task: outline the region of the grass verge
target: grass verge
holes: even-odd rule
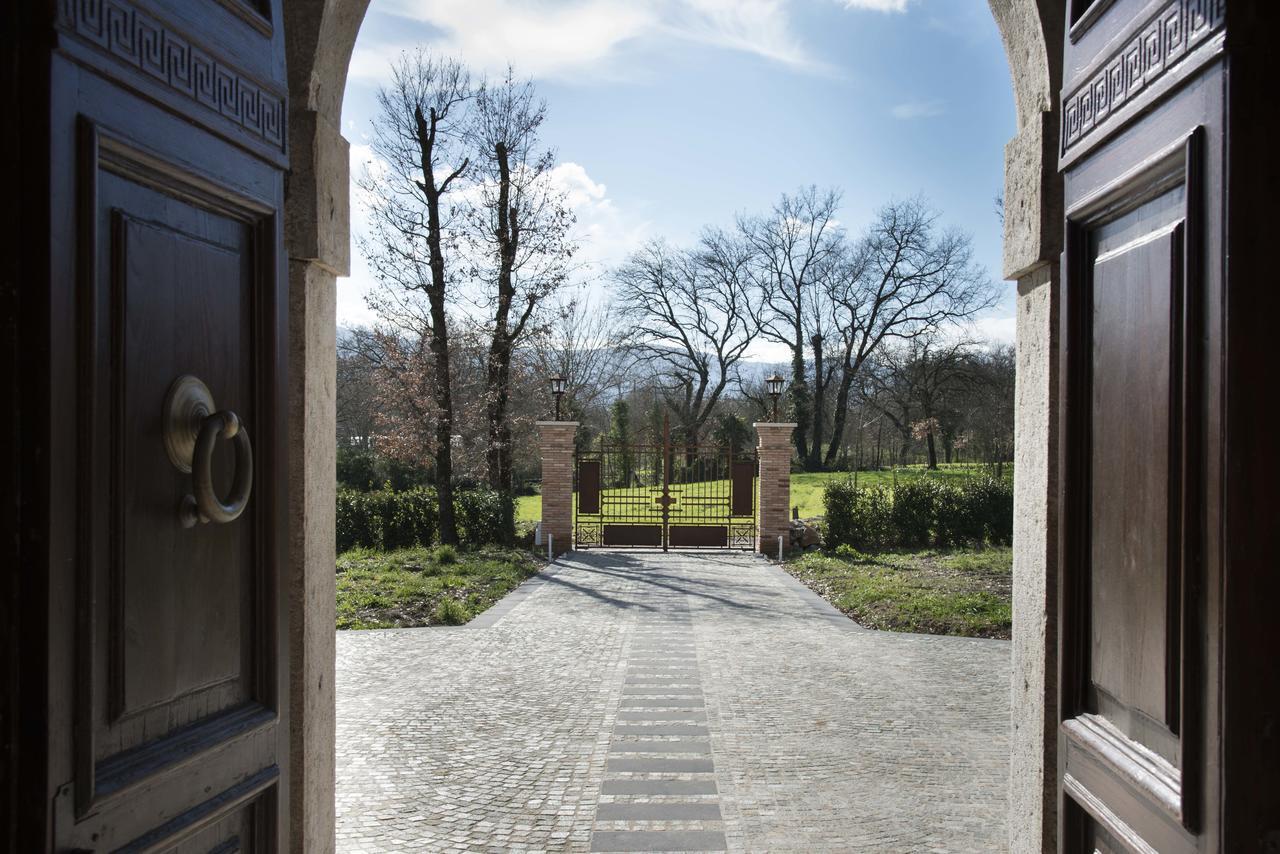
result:
[[[485,610],[541,568],[541,562],[527,551],[489,547],[469,551],[442,546],[431,549],[419,548],[382,552],[360,548],[339,555],[337,562],[337,629],[364,629],[463,624]]]
[[[970,550],[897,550],[871,555],[861,554],[837,555],[810,553],[785,565],[787,571],[866,628],[908,632],[1008,639],[1011,635],[1012,550],[1006,546]]]

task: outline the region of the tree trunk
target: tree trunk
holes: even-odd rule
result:
[[[428,244],[432,282],[428,291],[431,319],[431,349],[435,363],[434,394],[437,409],[436,426],[435,470],[438,506],[438,530],[441,543],[456,544],[458,539],[453,504],[451,446],[454,417],[451,392],[451,372],[449,356],[447,319],[445,307],[446,279],[441,242],[440,191],[436,184],[433,166],[433,149],[438,118],[433,107],[429,122],[419,108],[415,114],[424,180],[421,185],[428,207]],[[465,161],[459,171],[467,166]]]
[[[805,371],[803,343],[797,328],[797,343],[793,346],[792,375],[792,383],[789,395],[792,399],[794,420],[797,425],[794,432],[794,442],[800,460],[806,460],[808,455],[807,432],[807,424],[809,416],[809,395]]]
[[[486,373],[487,393],[488,447],[486,457],[487,477],[490,488],[510,497],[513,491],[511,467],[510,431],[507,416],[510,393],[510,368],[513,344],[511,329],[510,313],[515,294],[513,271],[519,246],[520,230],[515,208],[510,205],[511,175],[508,149],[501,140],[493,146],[499,169],[496,238],[499,253],[496,284],[497,295],[493,331]],[[502,528],[498,533],[501,544],[510,545],[514,542],[514,501],[504,501]]]
[[[926,433],[927,455],[927,462],[929,470],[937,470],[938,466],[938,460],[934,432],[931,430]]]
[[[824,339],[819,335],[814,335],[811,342],[815,376],[811,435],[809,439],[809,453],[805,461],[806,469],[810,471],[819,471],[823,464],[821,455],[822,447],[822,437],[825,403],[825,386],[822,344]],[[829,451],[834,451],[837,445],[833,444]]]
[[[441,543],[454,544],[458,543],[453,502],[451,445],[452,441],[453,419],[447,327],[443,294],[434,291],[429,295],[432,319],[431,349],[436,366],[435,399],[438,412],[436,422],[435,472],[438,506],[438,528]]]
[[[487,417],[488,423],[488,444],[486,456],[487,480],[490,488],[508,497],[513,496],[512,455],[510,429],[507,419],[509,396],[510,349],[495,342],[497,352],[491,350],[487,375],[488,391]],[[498,534],[499,543],[510,546],[514,541],[514,501],[504,502],[502,527]]]
[[[857,371],[857,367],[850,367],[850,354],[846,351],[844,364],[841,368],[841,373],[835,405],[833,429],[831,437],[831,444],[823,464],[830,468],[835,448],[842,443],[846,428],[849,399],[853,381]]]

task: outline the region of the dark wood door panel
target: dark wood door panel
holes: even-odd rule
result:
[[[15,112],[24,143],[22,205],[32,219],[28,294],[31,388],[39,390],[18,415],[33,459],[31,521],[40,543],[30,554],[29,674],[24,673],[24,805],[20,831],[24,851],[268,851],[287,847],[288,763],[287,603],[282,593],[288,558],[285,430],[287,297],[281,223],[287,162],[285,46],[280,24],[281,0],[53,0],[17,17],[24,98],[41,108]],[[253,441],[255,484],[244,514],[232,523],[184,528],[177,506],[193,484],[168,461],[159,424],[168,383],[183,372],[201,376],[222,408],[235,410]],[[233,463],[225,442],[217,443],[210,466],[215,490],[225,495]]]
[[[289,827],[277,815],[288,803],[287,655],[282,590],[287,567],[285,406],[286,299],[281,233],[283,194],[283,54],[275,1],[245,4],[239,0],[67,0],[58,4],[62,33],[52,65],[53,110],[54,302],[67,306],[66,340],[77,381],[56,387],[73,442],[55,441],[74,476],[60,483],[52,499],[64,508],[55,526],[71,545],[51,576],[50,682],[53,696],[49,752],[53,849],[96,851],[271,851],[285,846]],[[188,374],[207,385],[216,410],[233,410],[253,446],[253,488],[242,515],[223,524],[187,524],[179,509],[193,490],[193,475],[174,466],[164,440],[164,404],[172,382]],[[215,493],[228,495],[238,460],[230,441],[215,441],[209,468]]]
[[[250,591],[265,569],[255,555],[253,509],[235,525],[175,525],[181,499],[191,491],[190,476],[177,470],[168,459],[161,429],[162,404],[170,384],[180,375],[193,374],[207,383],[219,407],[234,410],[253,436],[255,430],[252,323],[255,298],[252,226],[197,207],[107,173],[100,180],[99,207],[110,224],[100,235],[104,288],[121,323],[112,330],[115,368],[127,377],[110,404],[119,415],[112,482],[116,504],[110,537],[122,545],[108,583],[109,618],[100,674],[109,681],[107,717],[96,741],[96,753],[102,757],[252,698],[253,626]],[[214,481],[225,494],[231,482],[234,461],[223,446],[215,450]]]
[[[1169,602],[1177,575],[1170,548],[1174,506],[1171,485],[1174,308],[1181,300],[1183,191],[1180,187],[1092,232],[1092,403],[1090,608],[1091,618],[1091,680],[1098,693],[1095,710],[1105,715],[1131,737],[1142,740],[1141,717],[1168,727],[1176,710],[1176,629],[1171,631]],[[1169,740],[1162,738],[1146,744],[1174,763],[1178,757]]]
[[[1221,201],[1223,68],[1212,59],[1222,52],[1225,5],[1215,0],[1116,0],[1072,7],[1077,15],[1065,49],[1063,139],[1067,225],[1061,329],[1060,692],[1059,768],[1061,799],[1060,850],[1064,853],[1101,851],[1216,852],[1212,750],[1218,677],[1214,656],[1217,565],[1213,551],[1218,384],[1221,304]]]
[[[195,779],[206,787],[199,799],[185,800],[174,783],[139,788],[132,793],[132,803],[146,806],[143,810],[131,809],[123,802],[102,812],[96,821],[72,822],[71,793],[69,788],[59,795],[55,804],[55,851],[100,851],[115,854],[139,854],[143,852],[245,852],[274,850],[278,829],[279,769],[271,766],[249,775],[213,774],[211,763],[203,763]]]
[[[1108,838],[1145,841],[1155,851],[1195,850],[1194,838],[1186,832],[1199,791],[1200,768],[1187,769],[1188,741],[1203,737],[1199,727],[1184,728],[1185,690],[1197,704],[1204,689],[1196,655],[1187,656],[1185,574],[1200,499],[1186,493],[1200,449],[1187,447],[1188,422],[1202,417],[1203,399],[1187,392],[1187,343],[1204,335],[1202,316],[1186,308],[1201,297],[1205,282],[1197,271],[1198,243],[1187,236],[1205,228],[1194,203],[1200,196],[1202,149],[1198,132],[1146,162],[1144,170],[1127,170],[1086,198],[1089,203],[1069,214],[1067,332],[1075,358],[1066,363],[1067,409],[1075,414],[1064,431],[1067,458],[1064,578],[1064,673],[1062,765],[1064,795],[1092,819],[1076,821],[1075,840],[1066,850],[1088,850],[1090,821],[1105,829]]]
[[[174,836],[186,838],[230,807],[228,799],[252,778],[259,793],[279,787],[281,755],[276,578],[281,569],[277,484],[260,473],[244,513],[232,523],[182,526],[179,504],[192,489],[191,475],[175,468],[166,451],[162,427],[166,394],[175,377],[191,373],[208,383],[217,408],[234,410],[258,445],[257,465],[269,474],[279,458],[274,357],[278,347],[276,219],[265,204],[193,173],[118,133],[85,121],[81,138],[85,264],[81,304],[84,335],[82,440],[84,541],[77,591],[82,668],[77,696],[76,780],[57,806],[63,844]],[[223,495],[232,478],[233,456],[216,445],[212,466],[214,487]]]

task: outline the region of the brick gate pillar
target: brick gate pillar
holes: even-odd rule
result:
[[[757,510],[757,550],[762,553],[776,556],[778,536],[789,537],[790,499],[790,476],[792,449],[792,434],[796,423],[754,423],[759,437],[758,451],[759,469],[759,496]]]
[[[572,549],[573,523],[574,443],[578,422],[538,421],[537,425],[540,435],[539,442],[542,470],[542,531],[544,536],[551,534],[554,554],[558,555]]]

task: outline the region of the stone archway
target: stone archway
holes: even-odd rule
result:
[[[342,102],[351,55],[369,0],[291,0],[284,8],[288,60],[290,172],[286,185],[285,233],[290,278],[290,479],[292,564],[290,586],[291,711],[291,837],[294,851],[328,852],[334,848],[334,712],[335,312],[336,279],[349,273],[349,145],[340,132]],[[1017,282],[1017,350],[1015,539],[1010,850],[1019,852],[1056,849],[1056,520],[1054,503],[1056,442],[1056,299],[1062,231],[1062,182],[1057,170],[1058,101],[1065,0],[988,0],[1004,42],[1011,73],[1018,131],[1006,148],[1004,277]]]

